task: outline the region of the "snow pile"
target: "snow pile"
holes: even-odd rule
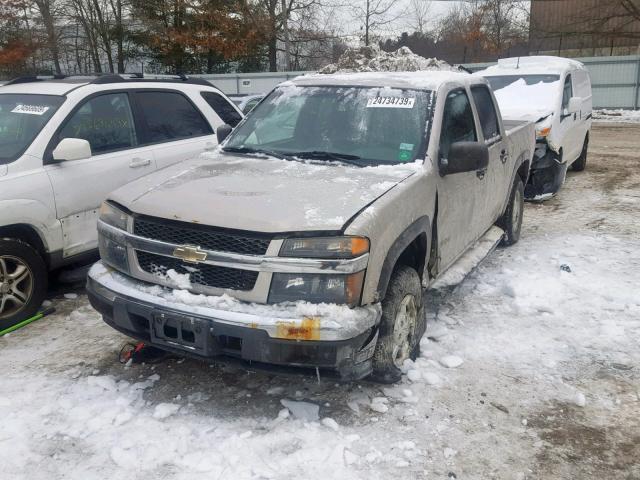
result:
[[[607,109],[593,110],[593,119],[598,122],[617,123],[640,123],[640,110]]]
[[[402,47],[393,52],[385,52],[375,45],[356,48],[348,48],[335,64],[329,64],[318,72],[324,74],[366,72],[398,72],[430,70],[461,71],[458,67],[453,66],[444,61],[433,58],[426,58],[413,53],[408,47]]]
[[[561,93],[561,84],[560,80],[548,83],[541,82],[531,85],[527,85],[524,79],[520,79],[505,87],[494,91],[503,118],[507,119],[536,121],[552,113],[555,105],[559,100]]]

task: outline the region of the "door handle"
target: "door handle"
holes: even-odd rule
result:
[[[147,166],[151,164],[151,160],[149,159],[137,158],[133,158],[130,163],[129,166],[131,168],[137,168]]]
[[[500,153],[500,159],[503,164],[506,163],[506,162],[508,158],[508,154],[506,150],[507,149],[503,149]]]

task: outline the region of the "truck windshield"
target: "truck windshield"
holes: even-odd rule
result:
[[[65,98],[61,96],[30,94],[0,94],[0,164],[8,163],[17,159],[28,147],[37,135],[59,107],[64,102]]]
[[[223,150],[233,152],[260,152],[286,158],[294,157],[343,162],[361,166],[404,163],[412,162],[424,154],[427,122],[431,117],[432,92],[423,90],[370,87],[325,87],[285,85],[278,88],[253,110],[244,123],[235,130],[225,145]]]
[[[486,78],[494,91],[496,91],[508,86],[522,79],[526,85],[534,85],[540,83],[554,83],[560,79],[560,75],[548,74],[542,74],[538,75],[514,75],[492,76],[487,76]]]

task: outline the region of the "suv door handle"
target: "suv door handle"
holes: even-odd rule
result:
[[[506,163],[507,159],[508,159],[508,154],[506,150],[507,149],[502,149],[500,153],[500,159],[503,164]]]
[[[145,159],[136,157],[132,159],[129,165],[130,168],[137,168],[150,165],[151,164],[151,160],[149,159]]]

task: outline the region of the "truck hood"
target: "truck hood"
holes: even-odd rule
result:
[[[274,233],[283,232],[319,230],[340,230],[349,219],[373,201],[422,168],[421,163],[359,168],[333,163],[304,162],[226,154],[218,151],[189,161],[179,163],[130,183],[111,194],[109,198],[137,213],[221,227]]]

